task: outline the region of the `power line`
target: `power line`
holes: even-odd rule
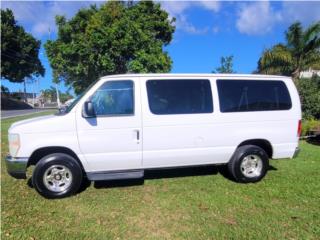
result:
[[[5,53],[1,52],[3,53],[0,54],[10,58],[14,60],[25,60],[26,62],[26,59],[20,58],[17,56],[9,55]],[[29,61],[29,62],[26,63],[29,65],[34,66],[38,66],[38,64],[33,63]]]
[[[22,55],[22,54],[14,50],[8,48],[5,50],[10,51],[13,53],[17,54],[17,56],[22,58],[25,57],[29,58],[31,60],[38,59],[36,57],[32,57],[27,54]],[[18,56],[19,55],[21,56]]]
[[[33,60],[37,60],[40,58],[33,57],[26,55],[22,56],[21,54],[10,49],[6,49],[6,51],[1,51],[1,55],[11,56],[14,57],[25,60],[30,60],[35,61]],[[8,54],[10,53],[3,53],[6,52],[8,50],[12,52],[13,52],[17,53],[14,55],[9,54],[11,55]],[[18,54],[21,56],[16,55]],[[26,59],[27,58],[29,59]]]

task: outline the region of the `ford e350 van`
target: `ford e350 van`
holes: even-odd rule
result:
[[[227,165],[231,175],[237,182],[248,183],[260,181],[265,175],[268,169],[269,159],[293,158],[298,153],[298,143],[301,126],[301,109],[298,93],[291,79],[283,76],[203,74],[136,74],[107,76],[102,78],[69,106],[64,113],[30,119],[14,123],[9,130],[9,143],[10,155],[6,159],[7,169],[10,175],[16,178],[26,178],[26,171],[29,166],[35,165],[32,177],[33,186],[43,196],[49,198],[58,198],[68,196],[78,191],[84,176],[92,181],[116,179],[143,178],[145,169],[153,169],[215,164],[223,164]]]

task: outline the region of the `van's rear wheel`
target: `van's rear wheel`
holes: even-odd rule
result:
[[[235,152],[228,164],[228,168],[230,173],[234,179],[238,182],[247,183],[260,181],[266,174],[269,166],[269,160],[268,156],[265,151],[261,148],[257,146],[251,145],[246,145],[238,148]]]
[[[43,196],[47,198],[61,198],[69,196],[77,192],[81,186],[82,178],[82,170],[78,162],[72,157],[66,154],[60,153],[55,153],[44,157],[38,162],[34,170],[32,178],[33,185],[38,192]]]

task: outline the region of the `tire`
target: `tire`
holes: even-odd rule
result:
[[[69,155],[61,153],[54,153],[44,157],[37,163],[32,176],[32,181],[33,185],[39,194],[46,198],[52,199],[55,198],[63,198],[75,194],[79,189],[81,185],[83,177],[83,173],[80,165],[74,158]]]
[[[238,148],[236,150],[228,164],[228,168],[229,172],[234,179],[238,182],[245,183],[252,183],[260,181],[266,174],[269,167],[269,158],[265,151],[261,148],[257,146],[253,145],[246,145]]]

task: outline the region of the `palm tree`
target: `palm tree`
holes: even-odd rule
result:
[[[304,30],[300,22],[297,22],[291,25],[286,33],[286,44],[278,44],[264,51],[258,63],[258,72],[266,74],[280,74],[290,76],[292,76],[295,82],[299,77],[301,72],[310,68],[320,70],[320,20]]]

